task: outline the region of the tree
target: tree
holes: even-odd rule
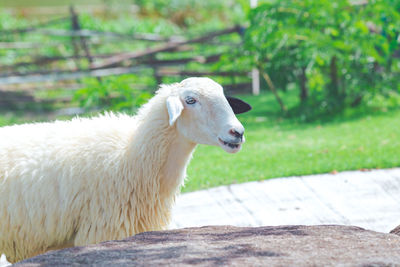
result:
[[[398,85],[400,81],[400,61],[394,55],[398,49],[400,22],[399,4],[395,1],[389,0],[382,0],[370,1],[364,4],[354,4],[346,0],[331,1],[325,0],[290,0],[286,1],[271,1],[260,5],[256,8],[249,11],[249,18],[250,24],[245,34],[245,49],[253,65],[259,67],[261,72],[266,73],[276,88],[285,91],[289,84],[295,83],[299,89],[299,98],[302,105],[323,111],[335,111],[344,107],[361,103],[364,98],[376,94],[386,95],[388,91],[395,91],[400,92]]]

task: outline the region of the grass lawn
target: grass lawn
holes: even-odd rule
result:
[[[387,168],[400,166],[400,110],[373,112],[366,113],[359,110],[348,111],[335,116],[322,118],[318,121],[308,122],[301,122],[301,114],[293,118],[283,118],[279,112],[279,108],[270,94],[263,94],[259,96],[240,96],[253,105],[253,111],[238,116],[246,128],[246,141],[241,152],[234,154],[228,154],[220,148],[201,145],[197,148],[188,170],[188,178],[183,191],[192,191],[222,185],[280,177],[321,173],[368,168]],[[43,116],[28,115],[25,113],[0,113],[0,125],[19,123],[34,120],[48,120]],[[291,99],[285,98],[286,103]]]
[[[198,146],[188,170],[188,178],[183,191],[192,191],[222,185],[280,177],[324,173],[335,171],[354,170],[368,168],[387,168],[400,166],[400,110],[365,114],[358,110],[349,111],[333,117],[309,123],[300,122],[299,117],[292,119],[284,119],[280,117],[278,112],[279,108],[271,96],[265,94],[258,97],[253,96],[241,97],[253,105],[253,111],[238,116],[246,128],[246,143],[238,154],[228,154],[218,147]]]

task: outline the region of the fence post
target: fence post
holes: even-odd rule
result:
[[[87,59],[90,64],[93,62],[93,59],[91,55],[89,47],[87,43],[86,38],[85,36],[80,35],[79,37],[81,45],[85,53],[85,55]],[[81,29],[81,27],[79,21],[78,16],[75,11],[73,6],[71,4],[70,9],[70,11],[72,19],[72,23],[73,31],[78,31],[78,33]]]
[[[253,68],[251,73],[252,81],[252,91],[253,95],[259,95],[260,93],[260,74],[258,69],[257,68]],[[250,7],[253,8],[257,7],[258,1],[259,0],[250,0]]]
[[[91,56],[90,49],[87,43],[86,37],[81,35],[79,35],[80,42],[81,46],[83,49],[86,57],[89,63],[89,66],[91,66],[93,62],[93,57]],[[75,31],[79,32],[81,29],[77,13],[76,13],[74,8],[72,4],[70,7],[70,11],[72,19],[72,23],[73,31]],[[96,77],[96,79],[100,82],[101,82],[101,78],[100,77]]]
[[[80,68],[79,55],[79,47],[77,43],[76,42],[77,37],[75,36],[71,36],[71,42],[73,47],[74,53],[75,58],[74,61],[76,65],[77,69],[82,69]],[[76,16],[72,6],[70,6],[70,10],[71,16],[70,15],[71,21],[71,25],[73,32],[76,27]]]
[[[253,68],[251,73],[252,79],[252,91],[253,95],[259,95],[260,91],[260,87],[259,70],[257,68]]]

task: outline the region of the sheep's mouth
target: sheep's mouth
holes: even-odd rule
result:
[[[223,147],[224,148],[228,148],[232,151],[230,152],[236,152],[240,150],[241,146],[241,142],[239,143],[234,143],[222,140],[223,139],[219,138],[218,139],[220,143]]]

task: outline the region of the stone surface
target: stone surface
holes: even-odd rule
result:
[[[278,226],[256,227],[211,226],[155,232],[142,233],[121,241],[111,241],[84,247],[78,247],[49,252],[21,262],[14,266],[66,266],[85,265],[108,266],[130,266],[135,265],[158,266],[183,266],[187,265],[206,266],[336,266],[393,266],[400,263],[400,236],[375,232],[351,226],[325,225],[323,226]]]
[[[400,236],[400,225],[398,226],[392,230],[391,229],[390,233],[395,234]]]

